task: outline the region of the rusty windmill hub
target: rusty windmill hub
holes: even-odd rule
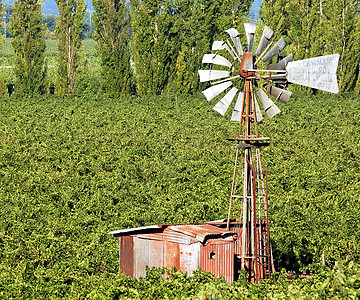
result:
[[[340,55],[336,54],[296,61],[292,61],[294,56],[290,54],[281,59],[279,55],[287,45],[282,37],[275,43],[271,42],[275,32],[265,25],[255,53],[253,49],[256,25],[251,23],[244,23],[245,35],[241,36],[235,28],[231,28],[225,31],[230,37],[224,41],[214,41],[212,48],[215,53],[204,55],[202,62],[211,66],[208,70],[199,70],[200,82],[209,82],[210,86],[202,92],[209,102],[225,93],[213,108],[224,117],[233,99],[238,95],[231,117],[231,121],[239,122],[239,130],[236,137],[226,139],[236,142],[236,149],[232,184],[230,193],[227,228],[237,233],[240,238],[236,248],[237,263],[241,269],[246,269],[249,275],[249,281],[258,282],[262,278],[269,278],[273,268],[269,231],[268,204],[267,172],[260,154],[260,147],[269,145],[269,138],[258,136],[258,125],[263,118],[256,96],[258,97],[266,115],[271,118],[281,112],[275,102],[287,103],[292,93],[287,90],[289,83],[293,83],[335,93],[339,92],[335,73]],[[261,60],[267,69],[257,69],[257,63]],[[242,47],[241,40],[246,40],[247,44],[245,53]],[[239,64],[238,75],[231,76],[232,72]],[[213,65],[222,66],[220,70],[212,69]],[[243,81],[243,90],[239,91],[240,86],[239,81]],[[263,87],[258,88],[260,81]],[[270,64],[276,58],[276,63]],[[229,71],[223,69],[227,67]]]

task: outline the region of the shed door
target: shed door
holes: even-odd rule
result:
[[[151,240],[134,237],[134,277],[146,277],[145,267],[146,265],[150,267],[163,267],[164,265],[163,260],[164,262],[163,253],[163,242],[156,240]]]
[[[179,248],[180,252],[180,269],[188,273],[188,275],[192,275],[195,270],[199,269],[200,265],[200,243],[195,243],[188,245],[184,244],[180,244]]]

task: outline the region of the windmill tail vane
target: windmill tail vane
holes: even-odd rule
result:
[[[212,108],[224,116],[236,97],[236,100],[231,117],[231,121],[239,122],[239,130],[236,137],[226,139],[236,142],[236,150],[227,222],[227,229],[235,231],[239,237],[236,247],[236,260],[240,269],[247,269],[249,280],[256,282],[263,278],[269,278],[274,269],[269,232],[268,203],[267,171],[261,157],[260,148],[269,145],[270,137],[259,137],[257,124],[263,120],[258,98],[266,115],[271,118],[281,112],[276,102],[287,103],[292,93],[287,88],[290,83],[301,85],[333,93],[338,93],[336,71],[340,55],[336,54],[293,61],[293,55],[289,54],[274,64],[269,63],[286,48],[286,42],[282,37],[275,43],[271,42],[275,32],[267,26],[264,27],[257,49],[253,53],[256,25],[251,23],[245,23],[244,27],[247,44],[244,48],[241,43],[242,37],[234,27],[225,31],[230,37],[225,41],[214,41],[212,47],[213,53],[204,55],[202,62],[211,68],[199,71],[200,82],[209,82],[210,86],[202,92],[209,103],[218,98],[218,102]],[[257,65],[261,60],[266,69],[258,69]],[[221,70],[213,69],[212,66],[221,66]]]

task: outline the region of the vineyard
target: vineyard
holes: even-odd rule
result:
[[[360,253],[359,239],[360,147],[360,103],[353,94],[308,96],[295,93],[281,114],[260,126],[260,135],[272,137],[272,145],[262,151],[269,175],[271,235],[276,267],[279,272],[269,281],[256,285],[241,280],[230,285],[221,279],[214,279],[208,274],[199,271],[193,278],[170,269],[171,280],[161,278],[163,270],[150,270],[146,279],[133,280],[124,276],[118,269],[118,241],[107,234],[112,230],[162,223],[202,222],[226,217],[227,206],[235,146],[223,139],[236,135],[237,125],[218,116],[201,96],[177,96],[167,95],[145,98],[129,97],[116,100],[92,97],[1,98],[0,103],[0,202],[0,298],[7,298],[157,298],[192,298],[197,299],[250,298],[354,298],[359,297],[360,279],[359,263]],[[285,274],[290,271],[316,274],[307,279],[289,280]],[[320,264],[322,254],[326,265]]]

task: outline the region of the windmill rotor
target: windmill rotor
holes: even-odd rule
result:
[[[292,94],[287,89],[289,84],[292,83],[334,93],[339,92],[336,77],[336,71],[339,58],[338,54],[329,55],[296,61],[293,61],[293,54],[289,54],[274,64],[270,63],[274,57],[279,56],[286,47],[286,41],[281,37],[277,42],[273,42],[274,31],[268,26],[264,27],[261,38],[255,51],[253,50],[256,25],[252,23],[244,23],[244,31],[241,35],[236,28],[232,28],[225,30],[229,37],[224,41],[214,41],[212,45],[213,54],[204,54],[202,62],[210,66],[209,70],[199,70],[200,82],[210,82],[210,86],[203,93],[209,102],[221,94],[226,93],[213,108],[221,114],[224,115],[237,95],[241,92],[239,82],[251,78],[253,87],[257,87],[259,79],[263,81],[263,88],[260,87],[256,94],[261,104],[269,103],[264,94],[273,102],[271,113],[266,115],[273,117],[281,110],[275,105],[278,101],[286,103]],[[231,121],[238,121],[239,109],[239,105],[234,105]],[[258,61],[267,64],[264,70],[258,68]],[[245,46],[240,42],[246,38]],[[257,103],[252,106],[258,106],[258,101]],[[223,69],[228,67],[228,71]]]

